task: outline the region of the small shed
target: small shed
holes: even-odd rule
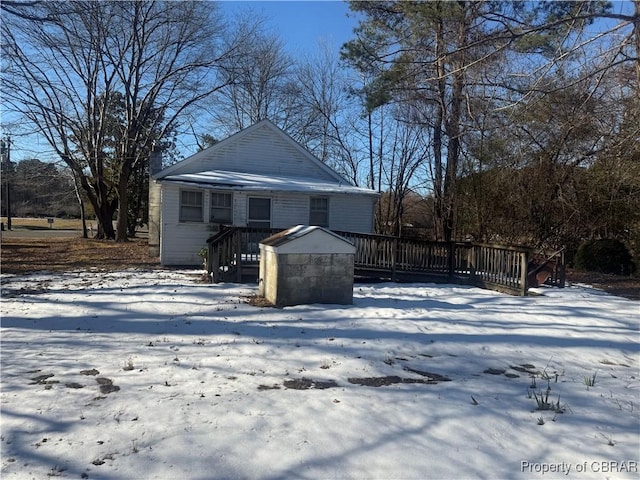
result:
[[[314,303],[351,304],[353,300],[354,265],[355,247],[351,242],[323,227],[299,225],[278,233],[260,242],[260,258],[259,295],[278,307]]]

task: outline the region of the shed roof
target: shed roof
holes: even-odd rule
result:
[[[276,251],[285,251],[289,253],[355,253],[355,246],[348,240],[337,234],[325,228],[318,226],[298,225],[277,233],[265,239],[260,241],[260,245]],[[305,245],[300,245],[302,249],[294,248],[292,249],[288,248],[299,242]]]

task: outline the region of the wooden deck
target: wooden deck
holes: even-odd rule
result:
[[[557,254],[550,259],[535,253],[524,247],[452,242],[419,242],[388,236],[336,231],[355,245],[354,272],[357,278],[376,280],[451,283],[471,285],[517,295],[527,295],[533,272],[537,274],[536,279],[544,278],[544,283],[564,287],[564,257]],[[224,227],[219,233],[208,239],[208,271],[213,282],[227,281],[231,282],[256,281],[258,273],[260,241],[282,229],[261,229],[241,227]]]

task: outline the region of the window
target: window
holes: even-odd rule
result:
[[[203,222],[203,191],[181,190],[180,193],[180,222]]]
[[[328,227],[329,225],[329,199],[326,197],[311,197],[310,201],[310,205],[309,224],[317,226]]]
[[[250,197],[248,207],[248,221],[247,223],[249,227],[270,228],[271,224],[271,199],[269,198]]]
[[[233,222],[232,193],[223,193],[211,192],[211,199],[210,222],[220,224],[232,224]]]

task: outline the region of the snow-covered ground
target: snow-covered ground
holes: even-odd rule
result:
[[[308,305],[277,309],[249,305],[246,298],[256,293],[254,286],[198,283],[199,271],[129,271],[114,273],[95,272],[2,277],[1,424],[2,478],[179,479],[278,479],[357,478],[370,479],[553,478],[638,478],[640,455],[640,304],[582,286],[536,289],[530,297],[516,297],[470,287],[427,284],[355,284],[353,305]]]

